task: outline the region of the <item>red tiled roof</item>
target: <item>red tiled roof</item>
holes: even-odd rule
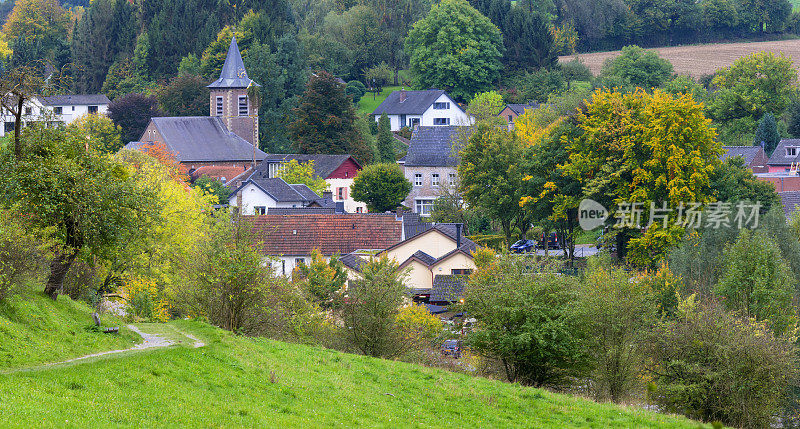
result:
[[[237,166],[202,166],[190,173],[190,180],[193,182],[204,175],[217,179],[226,178],[226,180],[232,179],[242,174],[246,169],[245,165],[239,165]]]
[[[395,214],[317,214],[315,215],[264,215],[248,217],[254,221],[254,227],[261,239],[259,249],[263,254],[276,256],[281,255],[309,255],[314,248],[319,249],[323,255],[344,255],[359,249],[385,249],[401,241],[402,221],[396,219]]]

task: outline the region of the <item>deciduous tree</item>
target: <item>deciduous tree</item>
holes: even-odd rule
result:
[[[352,196],[356,201],[365,202],[369,211],[380,213],[396,209],[403,201],[411,190],[411,184],[405,177],[402,171],[397,164],[374,164],[366,167],[355,178],[351,188]]]
[[[292,184],[305,184],[316,193],[319,195],[328,190],[329,186],[325,179],[315,175],[314,170],[314,160],[303,163],[300,163],[296,160],[292,160],[283,164],[275,176],[281,178],[287,183]]]

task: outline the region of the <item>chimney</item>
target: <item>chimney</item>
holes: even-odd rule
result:
[[[405,101],[406,101],[407,96],[406,92],[404,88],[403,87],[400,91],[399,98],[399,102],[402,103]]]
[[[322,196],[325,199],[333,199],[332,196],[332,191],[323,191]]]
[[[462,225],[461,223],[460,223],[459,223],[455,225],[456,227],[456,247],[458,250],[461,246]]]

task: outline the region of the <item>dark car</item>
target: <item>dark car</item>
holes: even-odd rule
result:
[[[441,346],[440,351],[443,356],[451,356],[457,359],[461,356],[461,340],[445,340]]]
[[[546,239],[544,234],[542,234],[541,239],[538,243],[538,247],[543,249],[547,248],[552,249],[560,249],[557,233],[553,232],[548,235]]]
[[[536,242],[533,240],[524,240],[524,239],[516,242],[510,246],[511,252],[516,253],[526,253],[531,251],[536,248]]]

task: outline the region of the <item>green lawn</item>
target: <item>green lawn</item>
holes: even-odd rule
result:
[[[388,86],[383,88],[380,94],[376,94],[373,100],[373,93],[367,93],[359,100],[357,111],[359,115],[370,114],[379,106],[392,91],[401,89],[401,86]]]
[[[127,348],[140,341],[140,337],[123,326],[119,320],[109,316],[101,317],[102,326],[121,326],[120,334],[105,334],[96,330],[90,315],[92,310],[86,305],[63,296],[55,302],[42,293],[30,291],[0,302],[0,371],[22,366],[64,360],[95,352]]]
[[[0,375],[0,427],[304,427],[465,427],[637,427],[696,428],[698,423],[683,418],[605,404],[511,384],[398,362],[342,353],[320,348],[261,339],[238,337],[200,322],[176,321],[166,325],[140,324],[140,329],[180,340],[184,333],[194,335],[208,345],[192,349],[188,340],[173,347],[106,356],[83,362]],[[83,306],[59,301],[55,308],[69,307],[67,314],[78,315]],[[57,343],[42,347],[42,352],[60,349]],[[81,315],[73,323],[84,323]]]

